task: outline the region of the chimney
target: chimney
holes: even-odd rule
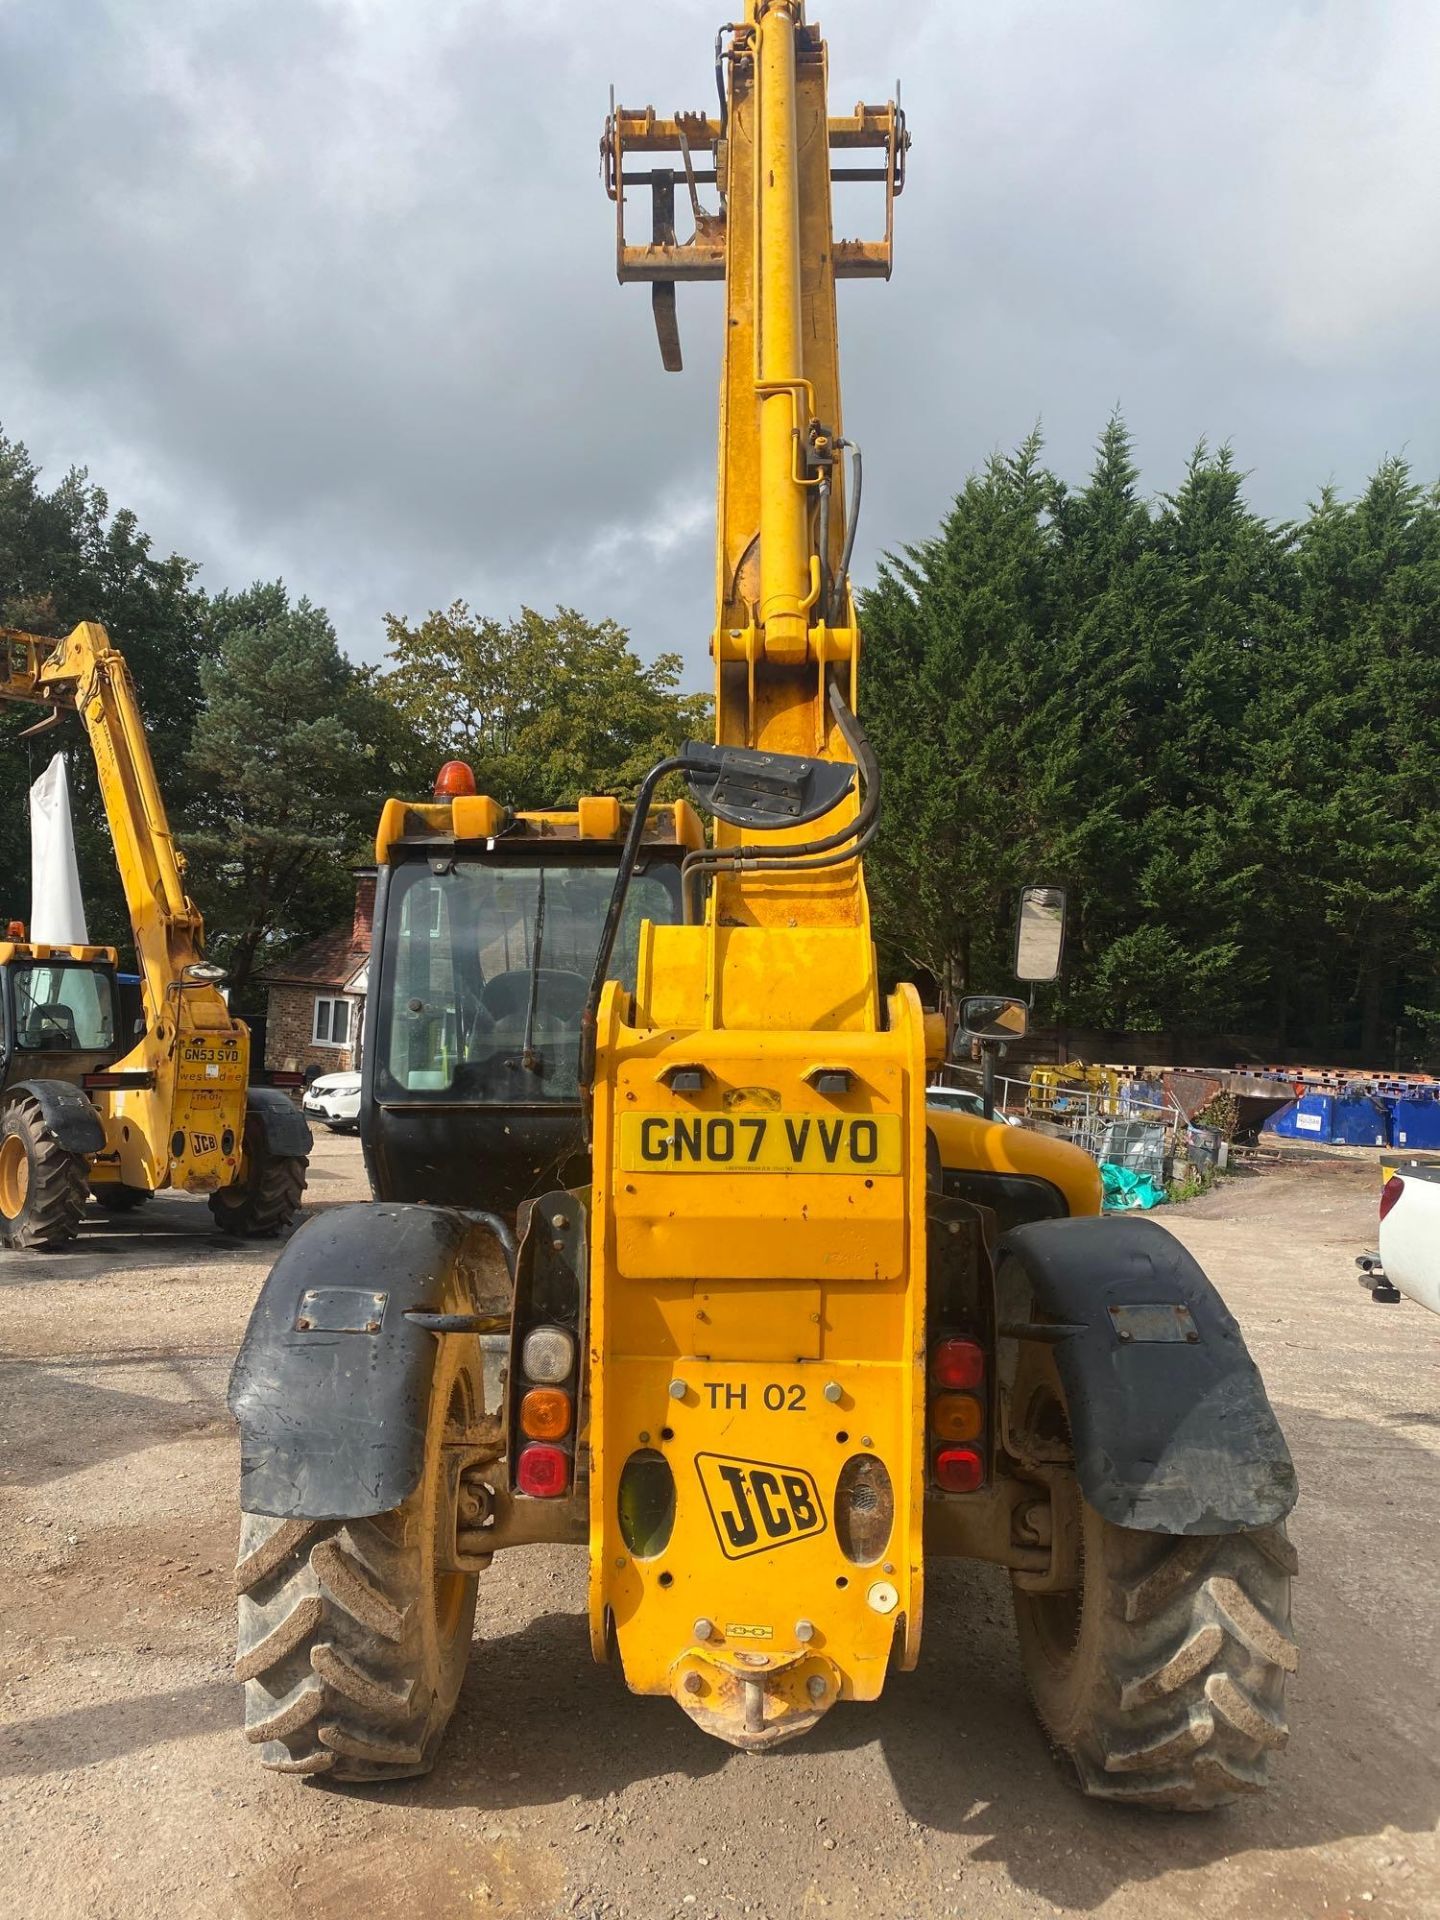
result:
[[[376,889],[376,873],[372,870],[358,873],[352,933],[352,946],[368,954],[371,946]]]

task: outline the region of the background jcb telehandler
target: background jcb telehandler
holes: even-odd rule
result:
[[[233,1234],[267,1235],[290,1223],[301,1205],[311,1138],[305,1119],[280,1089],[248,1087],[249,1035],[220,992],[221,970],[204,961],[202,917],[187,896],[129,672],[101,626],[83,622],[62,641],[0,628],[0,698],[79,712],[92,748],[131,921],[144,1009],[137,1033],[122,1033],[113,950],[1,945],[4,1069],[0,1090],[0,1245],[52,1250],[74,1239],[89,1195],[110,1211],[128,1210],[163,1189],[207,1194],[214,1221]]]
[[[242,1437],[239,1657],[248,1736],[274,1768],[350,1781],[420,1773],[433,1763],[468,1660],[478,1575],[504,1550],[541,1539],[586,1547],[591,1648],[640,1693],[671,1696],[704,1731],[755,1749],[801,1734],[837,1702],[875,1699],[891,1665],[917,1661],[929,1561],[960,1554],[1009,1568],[1026,1676],[1043,1725],[1087,1792],[1175,1807],[1204,1808],[1263,1785],[1269,1753],[1284,1742],[1294,1472],[1257,1372],[1221,1299],[1182,1248],[1154,1223],[1102,1219],[1094,1168],[1069,1145],[923,1106],[932,1039],[913,988],[880,993],[860,857],[879,817],[879,773],[856,713],[859,640],[848,574],[857,502],[842,473],[834,278],[886,274],[907,135],[894,104],[828,117],[823,44],[798,0],[753,0],[721,38],[719,115],[613,111],[602,143],[624,278],[650,279],[666,366],[678,365],[674,283],[725,280],[716,621],[716,737],[656,766],[631,807],[588,800],[572,815],[514,817],[480,795],[388,806],[379,834],[381,943],[369,1001],[362,1128],[381,1200],[314,1220],[283,1251],[257,1304],[230,1386]],[[850,177],[884,185],[884,240],[833,239],[830,181]],[[588,1136],[546,1192],[543,1129],[553,1095],[580,1099]],[[1015,1036],[1024,1009],[996,1001],[966,1009],[977,1037]],[[680,775],[715,829],[707,846],[688,807],[655,804],[665,776]],[[653,237],[632,246],[624,225],[628,189],[651,199]],[[696,213],[694,238],[676,240],[674,165],[678,154]],[[504,1391],[487,1384],[483,1340],[505,1338]],[[533,1126],[529,1164],[486,1144]],[[832,154],[868,148],[876,165],[832,168]],[[517,1251],[501,1212],[522,1193]],[[511,1273],[491,1279],[496,1238]]]

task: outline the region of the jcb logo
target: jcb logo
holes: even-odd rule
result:
[[[815,1478],[804,1469],[704,1453],[695,1456],[702,1489],[723,1552],[727,1558],[739,1558],[822,1533],[828,1524]]]
[[[191,1132],[190,1139],[192,1156],[201,1157],[217,1152],[219,1143],[213,1132]]]

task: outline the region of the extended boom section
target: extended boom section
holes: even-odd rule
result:
[[[878,802],[877,776],[854,714],[859,641],[846,572],[858,489],[845,487],[839,395],[825,49],[799,4],[765,2],[730,32],[721,65],[721,119],[615,114],[606,133],[612,176],[623,196],[625,147],[677,143],[693,179],[692,147],[709,145],[724,212],[697,220],[696,254],[724,266],[727,312],[722,380],[715,638],[717,742],[730,758],[709,792],[716,844],[687,861],[693,924],[646,928],[633,996],[611,985],[601,1002],[594,1088],[591,1265],[591,1623],[597,1651],[613,1637],[632,1688],[672,1694],[701,1725],[738,1745],[765,1746],[800,1731],[839,1698],[875,1698],[892,1657],[915,1659],[921,1621],[925,1308],[924,1020],[910,988],[881,1000],[859,856]],[[895,108],[859,110],[846,132],[885,144],[887,205],[898,185],[904,127]],[[638,263],[621,245],[621,271],[696,277],[669,239]],[[843,769],[826,810],[813,818],[799,787],[815,763]]]

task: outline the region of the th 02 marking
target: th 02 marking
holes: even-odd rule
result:
[[[806,1406],[806,1389],[803,1384],[770,1382],[761,1389],[761,1400],[766,1411],[804,1411]],[[711,1411],[746,1410],[748,1402],[748,1385],[743,1383],[736,1385],[725,1382],[703,1381],[700,1388],[709,1395],[709,1407]]]
[[[707,1506],[724,1556],[733,1560],[815,1536],[826,1531],[827,1519],[816,1480],[803,1468],[703,1453],[696,1455],[696,1465]]]

